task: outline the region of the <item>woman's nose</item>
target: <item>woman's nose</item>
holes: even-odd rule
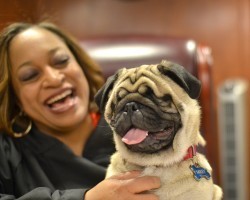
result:
[[[65,77],[64,73],[61,73],[63,72],[59,69],[56,69],[52,67],[46,67],[46,69],[44,75],[43,85],[46,87],[56,87],[61,85]]]

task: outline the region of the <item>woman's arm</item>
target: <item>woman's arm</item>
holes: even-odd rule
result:
[[[116,199],[123,200],[157,200],[159,199],[156,195],[148,193],[147,192],[147,191],[161,187],[160,186],[160,180],[158,177],[146,176],[140,176],[140,172],[136,171],[131,171],[133,172],[128,172],[124,174],[114,176],[107,179],[106,179],[98,184],[98,185],[86,192],[85,199],[86,200],[118,200]]]
[[[18,198],[12,195],[0,194],[0,200],[28,200],[32,199],[37,200],[118,200],[116,199],[125,200],[158,200],[157,196],[153,194],[145,193],[146,191],[158,188],[160,187],[160,180],[158,177],[146,176],[140,176],[140,172],[127,172],[127,173],[119,175],[114,176],[104,180],[90,190],[86,189],[79,189],[59,190],[51,191],[51,189],[45,187],[41,187],[34,189],[31,191]]]
[[[21,188],[16,188],[16,184],[17,180],[13,178],[13,174],[15,174],[17,170],[17,166],[19,166],[22,158],[22,156],[15,146],[12,140],[7,136],[0,132],[0,200],[15,200],[13,199],[22,200],[30,199],[35,200],[61,200],[59,199],[68,200],[82,200],[87,189],[80,189],[58,190],[53,190],[48,187],[38,187],[31,190],[28,190],[29,185],[25,179],[25,171],[21,172],[23,176],[19,180],[20,184],[23,183],[22,186],[23,186],[22,190],[28,192],[21,192],[24,195],[16,195],[20,193],[19,189]]]
[[[29,192],[18,198],[12,195],[2,194],[0,194],[0,200],[43,200],[83,200],[86,189],[79,189],[61,190],[57,190],[53,192],[48,188],[44,187],[39,187]]]

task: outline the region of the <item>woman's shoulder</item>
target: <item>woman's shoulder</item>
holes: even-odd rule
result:
[[[87,142],[86,147],[85,145],[84,157],[85,157],[94,162],[105,167],[109,164],[110,158],[110,156],[114,153],[115,149],[114,143],[113,140],[112,130],[111,129],[103,117],[102,115],[97,125],[95,130]]]
[[[12,138],[5,133],[4,132],[0,132],[0,147],[1,153],[6,152],[8,152],[14,144],[14,143],[12,139]]]
[[[17,148],[13,138],[12,137],[8,135],[3,132],[0,132],[0,153],[1,163],[3,163],[5,161],[9,163],[12,162],[13,165],[17,165],[21,158],[21,155]]]

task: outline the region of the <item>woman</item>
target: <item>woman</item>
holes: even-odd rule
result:
[[[114,149],[110,135],[110,130],[101,117],[100,121],[93,101],[95,93],[103,83],[101,71],[83,51],[74,40],[53,24],[45,23],[34,24],[16,23],[5,28],[0,36],[0,159],[0,199],[63,199],[77,200],[83,199],[87,200],[138,199],[154,200],[159,198],[151,194],[147,194],[147,190],[158,188],[160,184],[158,178],[146,176],[141,177],[139,172],[129,172],[104,180],[105,168]]]

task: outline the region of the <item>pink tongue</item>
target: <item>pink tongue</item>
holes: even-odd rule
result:
[[[141,142],[147,137],[148,133],[148,131],[132,128],[134,129],[130,129],[122,139],[123,142],[129,145],[136,144],[140,143]]]

